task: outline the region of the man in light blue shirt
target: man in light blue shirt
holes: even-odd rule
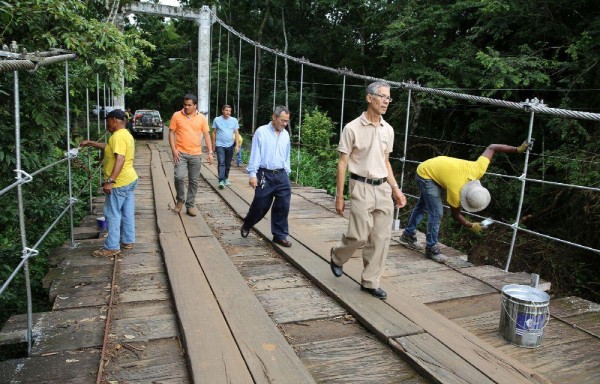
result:
[[[271,207],[271,229],[273,236],[273,242],[285,247],[291,247],[292,243],[287,239],[288,233],[288,218],[291,195],[291,184],[288,176],[291,172],[290,161],[291,146],[289,133],[285,130],[290,118],[290,112],[286,106],[276,106],[272,116],[272,121],[268,124],[260,127],[256,130],[253,138],[250,158],[247,170],[250,176],[249,184],[255,191],[255,195],[240,231],[242,237],[247,237],[251,228],[262,219]]]
[[[230,105],[224,105],[222,109],[222,115],[215,118],[212,125],[213,129],[212,140],[213,148],[216,148],[218,159],[218,167],[219,189],[223,189],[226,185],[230,185],[228,178],[229,173],[234,151],[237,153],[239,149],[239,127],[238,120],[231,116],[232,109]]]

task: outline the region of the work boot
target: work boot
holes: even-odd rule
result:
[[[410,235],[405,232],[403,232],[401,236],[399,238],[399,242],[406,247],[410,249],[421,251],[424,247],[420,244],[418,242],[415,235]]]
[[[174,212],[178,213],[181,212],[182,208],[183,208],[184,202],[182,201],[178,201],[176,204],[175,209],[174,207]]]
[[[425,256],[430,259],[434,260],[434,261],[442,263],[447,260],[447,256],[443,254],[437,246],[432,246],[434,247],[427,247],[425,251]]]
[[[91,253],[95,257],[112,257],[116,256],[121,252],[120,249],[115,250],[111,250],[103,248],[102,248]]]
[[[188,215],[193,217],[197,216],[197,211],[195,207],[191,207],[187,208],[187,213]]]

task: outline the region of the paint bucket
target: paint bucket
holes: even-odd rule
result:
[[[107,227],[107,223],[106,222],[105,217],[97,217],[97,227],[99,231],[106,231]]]
[[[541,342],[544,329],[550,319],[549,306],[550,296],[545,292],[529,286],[513,284],[502,287],[502,304],[499,327],[499,334],[507,341],[518,346],[528,348],[535,348],[539,346]]]
[[[394,231],[398,231],[400,230],[400,226],[401,224],[399,218],[399,208],[396,208],[395,217],[392,224],[392,230]]]

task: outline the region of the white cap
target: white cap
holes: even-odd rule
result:
[[[489,204],[491,200],[490,194],[488,190],[482,186],[479,180],[470,181],[463,186],[460,192],[460,198],[461,204],[464,209],[469,212],[477,212],[482,210],[486,208]]]

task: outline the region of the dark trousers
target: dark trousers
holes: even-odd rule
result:
[[[228,177],[233,156],[234,148],[235,144],[230,147],[223,147],[217,146],[216,150],[218,158],[218,177],[219,181],[225,181]]]
[[[288,176],[286,172],[282,170],[276,173],[266,170],[260,169],[257,173],[258,185],[255,190],[255,194],[247,215],[244,221],[244,227],[250,229],[264,217],[271,207],[271,229],[274,239],[285,240],[288,235],[288,218],[291,195],[291,184]]]

